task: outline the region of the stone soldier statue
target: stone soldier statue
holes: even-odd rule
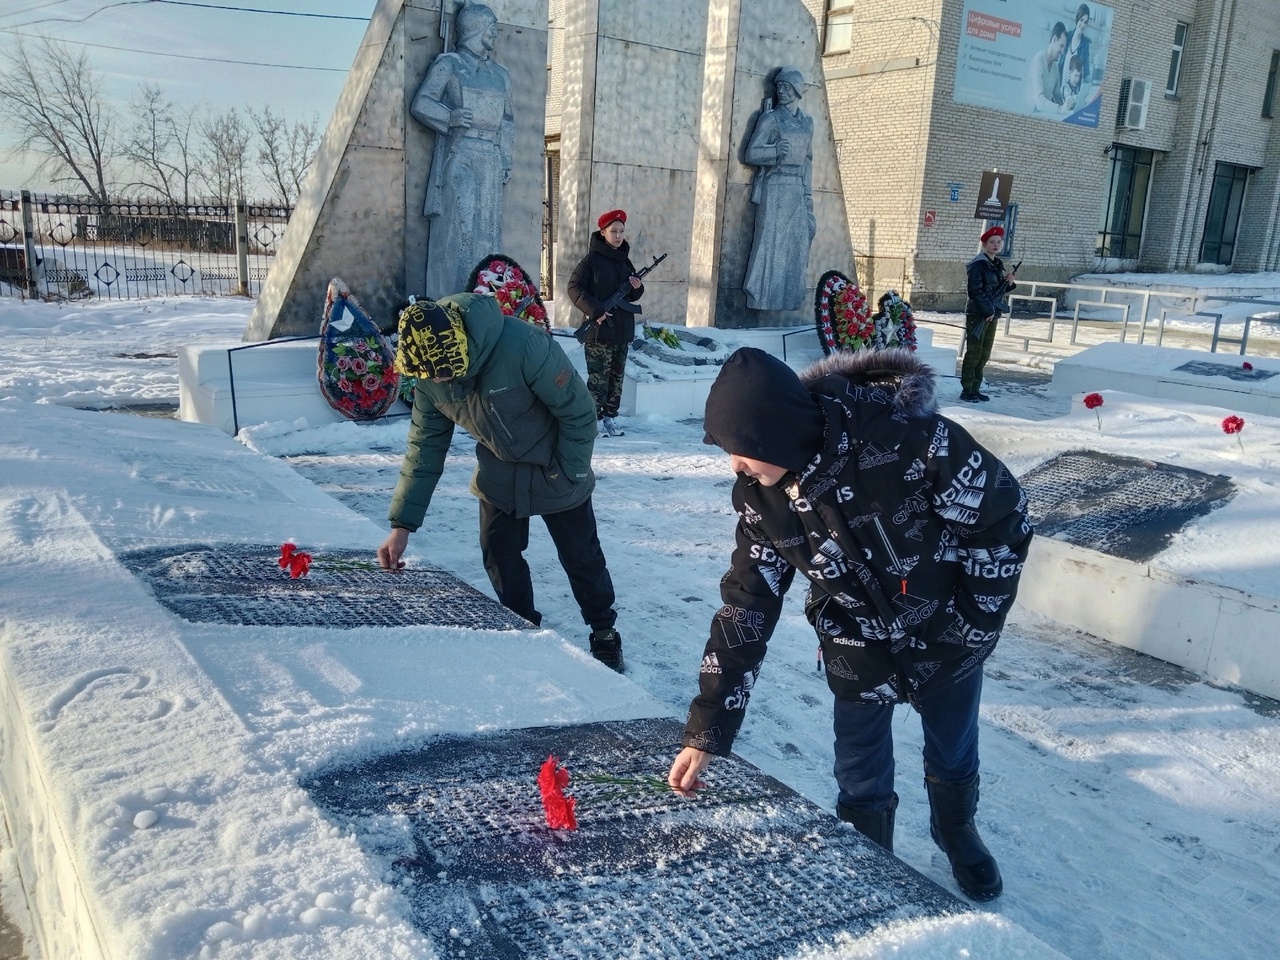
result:
[[[746,163],[757,168],[750,198],[756,206],[754,236],[743,289],[747,295],[747,307],[760,310],[790,310],[800,308],[806,299],[805,279],[810,247],[816,231],[811,189],[813,120],[798,109],[804,86],[803,76],[795,67],[781,67],[774,78],[776,107],[767,100],[745,152]]]
[[[467,1],[455,17],[456,50],[436,56],[411,104],[411,115],[435,132],[436,136],[423,213],[430,221],[424,294],[434,299],[462,291],[470,271],[482,256],[501,251],[502,193],[511,171],[514,128],[510,81],[507,69],[492,58],[497,36],[497,17],[487,5]]]

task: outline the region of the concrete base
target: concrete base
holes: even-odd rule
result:
[[[317,339],[271,341],[250,345],[239,343],[216,346],[185,346],[178,349],[179,383],[179,419],[207,424],[232,435],[242,427],[264,422],[305,420],[309,425],[342,422],[344,418],[325,403],[316,380]],[[620,409],[623,416],[649,415],[679,418],[702,416],[707,396],[719,369],[719,365],[685,366],[650,361],[646,358],[635,360],[636,367],[643,363],[647,369],[627,372]],[[784,354],[784,336],[795,333],[785,343],[788,364],[799,370],[823,356],[815,331],[792,327],[747,331],[697,331],[734,347],[753,346],[780,357]],[[955,372],[956,350],[932,346],[932,330],[919,328],[917,356],[945,377]],[[586,368],[582,346],[570,336],[556,339],[585,380]]]
[[[1065,625],[1188,669],[1211,680],[1231,684],[1268,697],[1280,698],[1280,602],[1204,582],[1175,576],[1146,564],[1136,563],[1046,537],[1035,538],[1019,587],[1019,606]]]
[[[248,346],[238,343],[221,346],[181,346],[177,352],[179,379],[179,420],[208,424],[233,436],[241,427],[271,421],[293,422],[304,417],[309,425],[340,422],[345,418],[329,406],[320,392],[317,379],[318,338],[293,341],[274,341]]]
[[[1280,416],[1280,360],[1266,357],[1207,354],[1201,351],[1120,343],[1104,343],[1089,348],[1073,356],[1059,360],[1054,368],[1050,391],[1062,396],[1109,389],[1155,398],[1170,399],[1213,406],[1239,413],[1246,412],[1271,416]],[[1247,361],[1253,370],[1243,368]]]

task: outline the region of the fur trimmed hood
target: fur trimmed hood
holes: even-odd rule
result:
[[[835,392],[824,388],[823,381],[832,377],[843,378],[858,386],[878,386],[886,388],[893,393],[893,405],[896,412],[909,417],[930,416],[937,413],[937,381],[934,369],[920,360],[908,348],[888,348],[883,350],[838,351],[813,364],[799,374],[801,381],[811,392],[819,394]]]

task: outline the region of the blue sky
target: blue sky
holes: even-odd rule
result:
[[[110,102],[123,113],[141,83],[153,80],[180,106],[206,104],[217,114],[231,107],[260,109],[265,105],[295,121],[318,115],[323,130],[339,94],[377,0],[28,0],[0,0],[0,53],[14,50],[20,34],[30,46],[43,34],[87,51]],[[0,189],[46,189],[49,185],[32,175],[33,163],[8,155],[11,142],[0,127]]]

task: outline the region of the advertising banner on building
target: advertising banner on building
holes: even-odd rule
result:
[[[1096,128],[1114,17],[1113,9],[1095,2],[1072,4],[1067,0],[966,0],[963,8],[953,97],[954,101],[1064,123]]]

